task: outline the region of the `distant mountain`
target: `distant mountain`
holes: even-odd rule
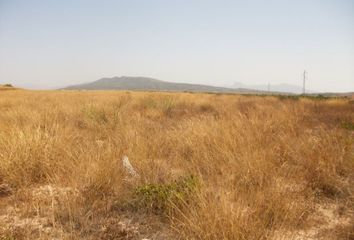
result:
[[[11,84],[0,84],[0,89],[1,91],[6,90],[17,90],[20,88],[15,87]]]
[[[258,93],[262,93],[261,91],[257,91],[248,89],[238,88],[234,88],[218,87],[198,84],[178,83],[163,81],[151,78],[143,77],[135,77],[121,76],[123,77],[103,78],[93,82],[82,84],[69,86],[63,89],[70,90],[134,90],[157,91],[180,91],[203,92],[225,92]]]
[[[303,91],[302,87],[296,85],[286,84],[271,84],[269,87],[269,91],[272,92],[292,93],[297,94],[301,94]],[[230,87],[235,88],[244,88],[261,91],[268,91],[268,85],[248,85],[241,83],[235,83]],[[312,93],[315,91],[307,90],[305,91],[308,93]]]

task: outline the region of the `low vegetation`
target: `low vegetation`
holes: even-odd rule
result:
[[[214,94],[79,91],[2,91],[0,101],[0,239],[195,239],[353,239],[354,193],[354,156],[353,133],[354,115],[352,100],[348,98],[314,98],[269,96],[249,96]],[[139,177],[129,175],[122,163],[122,157],[127,156]]]
[[[16,88],[12,86],[14,85],[11,84],[0,84],[0,90],[16,90]]]

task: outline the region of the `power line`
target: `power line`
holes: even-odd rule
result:
[[[304,70],[303,75],[303,92],[304,96],[306,92],[305,85],[306,87],[306,74],[307,74],[306,70]]]

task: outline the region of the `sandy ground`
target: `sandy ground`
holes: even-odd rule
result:
[[[80,232],[80,228],[70,231],[66,228],[58,223],[54,218],[55,211],[61,199],[80,194],[79,191],[66,187],[62,187],[46,185],[31,189],[25,193],[21,193],[23,202],[19,201],[15,195],[8,189],[7,193],[2,194],[0,198],[0,240],[11,239],[5,236],[9,236],[21,239],[51,239],[55,240],[74,239],[136,239],[143,240],[154,239],[158,240],[167,239],[176,239],[175,234],[169,229],[168,224],[163,222],[156,216],[125,212],[119,212],[100,221],[94,228],[92,232],[86,233]],[[3,186],[4,190],[7,187]]]
[[[107,217],[103,222],[101,221],[91,233],[80,233],[79,229],[69,231],[55,221],[54,216],[54,212],[59,203],[60,199],[71,197],[80,193],[76,190],[66,187],[61,187],[49,185],[40,186],[29,190],[22,201],[15,201],[16,197],[8,186],[2,185],[0,188],[1,192],[0,205],[0,235],[6,236],[7,233],[27,239],[34,237],[38,239],[53,239],[57,240],[68,239],[137,239],[143,240],[152,239],[160,240],[165,239],[179,239],[169,228],[167,223],[161,222],[157,216],[152,216],[140,215],[136,213],[122,212]],[[278,240],[292,239],[290,240],[336,239],[338,229],[351,227],[352,222],[354,218],[354,213],[344,210],[338,202],[321,202],[316,205],[314,214],[311,216],[312,226],[305,229],[300,229],[295,231],[279,230],[271,239]],[[351,239],[351,236],[344,236],[343,239]],[[28,203],[29,198],[31,202],[29,210]]]

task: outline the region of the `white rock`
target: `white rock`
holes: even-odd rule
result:
[[[139,177],[139,175],[134,169],[129,160],[127,156],[123,156],[122,160],[123,166],[131,176],[135,177]]]

